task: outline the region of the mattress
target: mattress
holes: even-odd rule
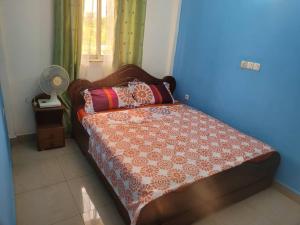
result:
[[[132,225],[136,224],[140,211],[149,203],[162,196],[203,179],[237,166],[248,161],[262,159],[274,151],[271,147],[234,129],[227,125],[201,112],[182,104],[173,105],[155,105],[148,107],[105,112],[89,115],[82,112],[79,118],[90,137],[89,152],[128,212]]]

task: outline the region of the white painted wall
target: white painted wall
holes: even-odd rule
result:
[[[144,48],[143,59],[143,63],[142,67],[148,72],[159,77],[162,77],[166,75],[171,75],[172,70],[173,66],[173,61],[175,53],[176,44],[179,19],[181,4],[181,0],[147,0],[147,12],[145,25]]]
[[[53,27],[52,0],[0,0],[0,22],[2,26],[2,36],[5,55],[5,65],[6,75],[5,92],[7,107],[10,115],[8,121],[10,132],[10,136],[34,133],[35,131],[34,119],[31,107],[30,101],[33,96],[40,92],[38,86],[38,82],[41,72],[46,66],[50,65],[52,60]],[[148,0],[144,42],[143,68],[150,73],[159,77],[170,75],[174,56],[177,33],[177,28],[181,0]],[[101,70],[95,71],[100,65],[93,65],[93,72],[89,78],[93,80],[98,79],[105,76]]]
[[[9,89],[10,93],[5,95],[11,106],[12,110],[8,114],[12,114],[12,118],[8,118],[9,127],[14,127],[15,131],[10,131],[10,135],[14,134],[19,135],[34,133],[35,131],[34,119],[30,103],[30,99],[37,93],[40,92],[38,86],[38,80],[43,68],[51,64],[52,46],[52,0],[0,0],[0,16],[1,14],[0,22],[2,26],[2,30],[3,46],[5,47],[6,73],[9,81],[5,90]]]
[[[9,135],[10,137],[14,137],[16,136],[14,132],[15,132],[14,123],[13,124],[14,112],[12,106],[12,102],[10,101],[11,91],[9,88],[10,87],[10,83],[7,75],[7,71],[5,55],[5,47],[3,43],[2,32],[1,23],[0,25],[0,86],[2,89],[3,98],[5,107],[5,111],[6,117],[8,121],[12,121],[8,124],[8,129]]]

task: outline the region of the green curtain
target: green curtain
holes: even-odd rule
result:
[[[71,81],[77,79],[80,67],[81,51],[82,24],[83,10],[83,0],[54,0],[54,45],[53,60],[53,64],[59,65],[63,67],[68,71],[69,75]],[[60,96],[66,108],[66,111],[64,119],[66,130],[68,133],[70,130],[70,112],[71,104],[66,92]]]
[[[115,69],[123,65],[129,64],[133,64],[141,66],[142,62],[143,48],[144,33],[146,10],[146,6],[147,0],[115,0],[115,13],[116,17],[115,36],[114,50],[113,65]]]

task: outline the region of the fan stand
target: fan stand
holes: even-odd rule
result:
[[[40,108],[45,108],[56,107],[61,106],[61,104],[60,100],[59,100],[56,92],[52,92],[50,98],[51,99],[39,99],[38,101]]]

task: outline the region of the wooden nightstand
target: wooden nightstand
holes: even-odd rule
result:
[[[65,109],[63,105],[58,107],[46,108],[41,108],[33,103],[32,105],[35,115],[36,126],[37,140],[37,147],[39,151],[51,149],[65,146],[65,136],[63,122],[63,114]],[[35,97],[36,103],[39,98],[48,98],[47,95],[42,94]]]

